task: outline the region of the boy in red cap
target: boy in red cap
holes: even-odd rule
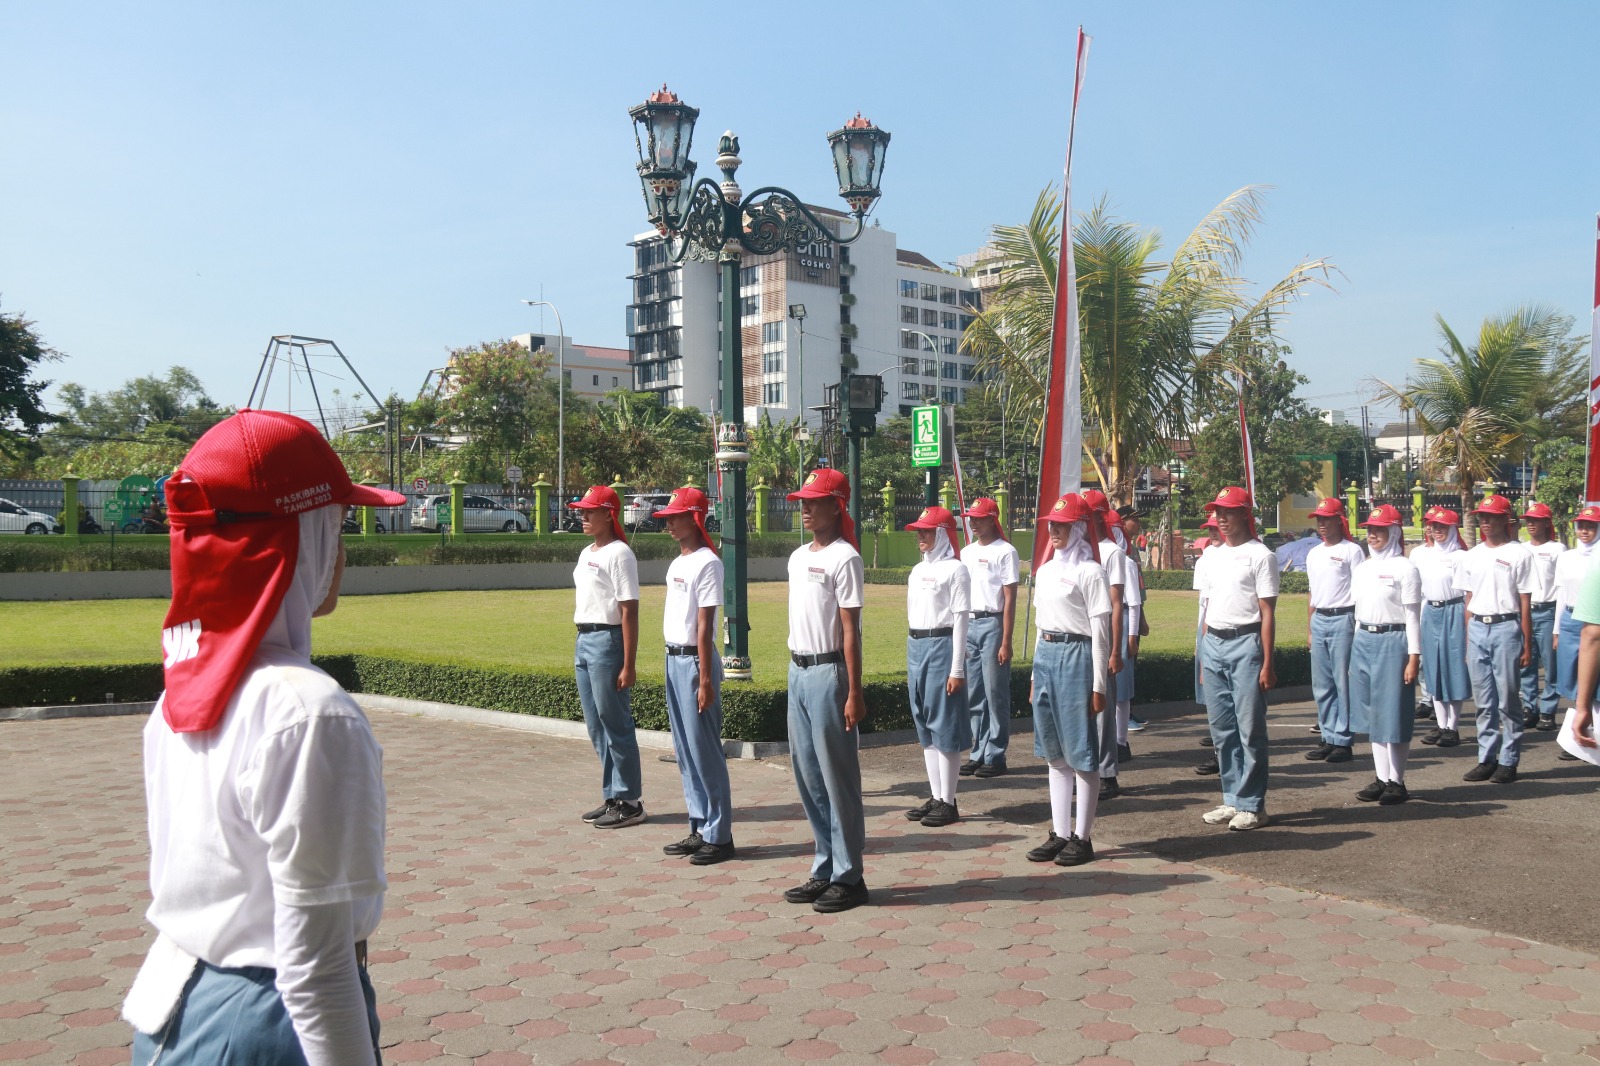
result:
[[[788,731],[793,774],[815,843],[815,857],[808,881],[785,892],[785,899],[826,914],[850,909],[869,901],[863,866],[865,825],[858,752],[859,726],[867,714],[862,682],[860,612],[864,602],[864,572],[848,510],[849,482],[840,471],[823,467],[808,474],[801,489],[787,496],[801,503],[802,524],[813,540],[792,553],[788,565],[789,611]]]
[[[1119,797],[1118,766],[1119,755],[1117,705],[1126,698],[1130,705],[1133,692],[1133,672],[1129,653],[1131,610],[1141,604],[1136,575],[1130,580],[1130,569],[1125,548],[1115,539],[1121,536],[1120,527],[1111,527],[1111,510],[1108,498],[1098,490],[1090,489],[1080,495],[1090,510],[1090,534],[1095,538],[1098,557],[1107,577],[1112,605],[1109,670],[1112,678],[1107,696],[1108,712],[1097,718],[1100,785],[1098,799],[1102,801]]]
[[[1019,556],[1014,546],[1005,538],[999,508],[994,500],[986,497],[975,500],[965,513],[975,537],[961,550],[961,560],[969,571],[972,609],[966,644],[968,704],[972,721],[972,749],[969,761],[960,767],[960,774],[989,778],[1006,773],[1010,727],[1012,642],[1020,574]]]
[[[1279,586],[1277,557],[1256,538],[1249,493],[1240,487],[1227,487],[1204,509],[1215,512],[1223,542],[1213,549],[1202,576],[1206,616],[1201,652],[1208,719],[1220,769],[1224,802],[1202,816],[1206,824],[1223,825],[1234,831],[1249,831],[1267,824],[1268,746],[1266,731],[1266,693],[1276,682],[1274,659],[1276,602]]]
[[[1559,561],[1566,549],[1564,544],[1554,538],[1553,513],[1547,504],[1535,501],[1522,516],[1529,533],[1527,547],[1532,557],[1532,591],[1530,595],[1530,616],[1532,625],[1531,660],[1521,673],[1521,699],[1527,718],[1527,725],[1542,731],[1552,731],[1557,727],[1554,718],[1560,699],[1556,687],[1554,644],[1557,619],[1556,571]],[[1543,667],[1544,683],[1540,684],[1540,667]]]
[[[621,501],[609,486],[593,486],[571,507],[581,511],[584,531],[594,542],[582,552],[574,571],[576,602],[574,620],[577,630],[574,664],[580,699],[589,736],[602,764],[603,804],[582,815],[584,821],[604,830],[643,823],[647,818],[642,804],[642,776],[635,724],[631,709],[631,689],[635,682],[638,624],[639,589],[636,557],[629,546],[621,522]]]
[[[1532,660],[1531,594],[1534,587],[1532,557],[1526,545],[1509,539],[1510,502],[1500,495],[1490,495],[1472,512],[1479,520],[1482,539],[1466,556],[1456,573],[1456,588],[1464,597],[1464,617],[1468,635],[1467,661],[1477,710],[1478,764],[1464,775],[1464,780],[1506,784],[1516,781],[1524,717],[1518,689],[1520,673]]]
[[[173,595],[162,636],[166,689],[143,733],[152,898],[147,915],[159,934],[126,998],[122,1014],[135,1028],[134,1063],[296,1062],[317,1066],[362,1066],[378,1061],[376,1000],[366,970],[366,940],[378,924],[384,899],[385,798],[381,751],[361,710],[310,658],[311,620],[335,610],[345,561],[340,530],[347,506],[400,506],[403,495],[353,484],[338,457],[310,424],[286,413],[246,409],[205,432],[168,481]]]
[[[1577,693],[1577,664],[1583,624],[1574,614],[1580,591],[1591,568],[1596,546],[1600,541],[1600,506],[1586,506],[1575,516],[1574,525],[1576,544],[1573,549],[1562,554],[1558,562],[1556,578],[1558,626],[1555,645],[1555,666],[1556,686],[1560,696],[1575,702]],[[1562,758],[1571,758],[1563,751]]]
[[[681,551],[668,567],[663,621],[667,705],[684,792],[690,832],[686,838],[663,848],[665,855],[688,856],[691,865],[712,865],[735,857],[731,826],[731,789],[721,737],[723,716],[720,698],[723,665],[715,647],[717,611],[723,600],[723,566],[704,525],[710,502],[701,490],[688,485],[673,492],[666,507],[656,511]]]
[[[971,581],[966,567],[956,555],[957,518],[948,510],[938,506],[925,508],[918,519],[905,526],[914,532],[923,557],[909,575],[907,589],[908,633],[907,644],[907,675],[912,718],[923,753],[930,787],[930,800],[906,812],[906,817],[928,827],[943,827],[960,819],[956,796],[961,754],[973,745],[966,686],[966,653]]]
[[[1456,586],[1457,570],[1467,556],[1458,532],[1459,516],[1452,509],[1435,507],[1425,512],[1425,531],[1430,541],[1412,550],[1410,558],[1419,575],[1423,605],[1421,613],[1421,671],[1423,683],[1432,700],[1436,726],[1421,738],[1423,744],[1447,748],[1459,745],[1459,717],[1463,704],[1473,693],[1466,662],[1466,626],[1463,613],[1464,598]]]
[[[1337,498],[1325,498],[1308,517],[1314,518],[1321,543],[1312,548],[1306,558],[1309,592],[1308,632],[1314,696],[1317,707],[1321,742],[1304,755],[1308,760],[1351,761],[1354,741],[1349,686],[1350,657],[1354,633],[1355,597],[1351,586],[1355,569],[1367,559],[1364,550],[1350,537],[1345,505]]]

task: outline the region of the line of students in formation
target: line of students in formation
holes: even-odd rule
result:
[[[1579,630],[1573,611],[1600,525],[1600,507],[1577,515],[1578,548],[1564,553],[1543,503],[1527,509],[1531,544],[1515,541],[1510,503],[1492,495],[1475,509],[1484,540],[1464,551],[1456,512],[1434,507],[1425,514],[1425,543],[1406,555],[1401,514],[1384,504],[1364,521],[1366,549],[1353,540],[1341,501],[1323,500],[1312,514],[1323,542],[1310,552],[1308,629],[1319,740],[1305,758],[1336,763],[1352,760],[1356,735],[1369,737],[1375,775],[1356,797],[1388,806],[1408,800],[1405,776],[1415,717],[1437,716],[1423,743],[1447,748],[1459,744],[1459,713],[1469,695],[1476,703],[1478,760],[1466,780],[1515,781],[1526,706],[1536,729],[1553,729],[1558,695],[1575,698]],[[1069,867],[1094,861],[1093,828],[1098,802],[1118,796],[1117,764],[1126,761],[1139,639],[1146,634],[1141,574],[1124,532],[1138,512],[1117,512],[1101,492],[1064,495],[1043,515],[1050,547],[1033,580],[1037,628],[1031,691],[1035,754],[1047,763],[1051,827],[1027,858]],[[975,536],[957,550],[958,515],[930,506],[911,524],[922,556],[907,581],[907,681],[917,740],[923,750],[929,796],[904,816],[935,829],[957,822],[959,777],[993,777],[1007,772],[1012,646],[1021,566],[992,499],[978,499],[965,513]],[[865,715],[861,654],[862,562],[846,506],[850,485],[839,470],[818,469],[792,494],[811,540],[789,558],[788,728],[795,781],[816,844],[811,876],[784,896],[826,914],[867,902],[858,728]],[[1268,758],[1265,693],[1273,686],[1279,563],[1257,536],[1248,492],[1230,486],[1205,506],[1214,538],[1197,562],[1196,699],[1207,708],[1212,756],[1196,772],[1220,777],[1221,803],[1201,816],[1205,823],[1245,832],[1267,824]],[[721,662],[714,639],[724,573],[705,526],[708,498],[689,486],[658,512],[681,551],[668,569],[664,630],[667,703],[688,814],[688,836],[663,850],[701,866],[735,858],[729,781],[721,746]],[[614,490],[597,485],[577,504],[592,542],[575,567],[578,687],[590,736],[602,765],[604,801],[582,817],[600,829],[644,822],[640,760],[629,701],[638,647],[638,577]],[[1416,685],[1428,696],[1414,713]]]

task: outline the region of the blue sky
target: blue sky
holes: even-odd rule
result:
[[[1163,231],[1169,247],[1230,191],[1251,182],[1275,187],[1246,267],[1251,278],[1276,279],[1305,256],[1330,256],[1343,271],[1337,291],[1307,298],[1282,326],[1319,406],[1354,406],[1364,377],[1403,375],[1412,358],[1433,354],[1435,311],[1462,329],[1519,302],[1549,302],[1587,325],[1599,191],[1593,70],[1600,6],[1591,2],[1502,3],[784,4],[713,5],[442,3],[121,4],[12,0],[0,9],[6,61],[0,68],[0,309],[25,312],[68,358],[49,375],[99,389],[176,364],[195,370],[220,402],[243,403],[269,336],[289,332],[336,339],[374,389],[412,395],[448,348],[544,327],[517,299],[544,294],[580,343],[623,346],[629,236],[644,227],[628,108],[664,80],[702,112],[697,158],[709,170],[715,134],[729,127],[741,134],[744,187],[782,183],[818,203],[836,202],[824,135],[859,109],[893,134],[877,217],[908,246],[942,262],[979,247],[990,224],[1023,220],[1041,186],[1059,179],[1073,36],[1079,21],[1095,36],[1081,110],[1074,180],[1078,208],[1106,193],[1122,215]]]

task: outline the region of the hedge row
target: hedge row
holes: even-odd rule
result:
[[[583,720],[575,681],[571,673],[548,673],[362,655],[315,656],[313,660],[349,691],[454,704],[575,721]],[[163,686],[159,663],[0,668],[0,691],[9,705],[29,706],[103,702],[109,693],[116,701],[154,700]],[[751,741],[780,741],[787,738],[785,689],[729,682],[723,690],[724,736]],[[1190,655],[1151,652],[1139,657],[1137,703],[1190,700],[1193,689],[1193,660]],[[891,674],[866,678],[867,732],[907,729],[912,725],[905,679]],[[660,681],[642,680],[633,688],[632,707],[641,728],[663,730],[668,727],[664,688]],[[1309,651],[1303,647],[1280,650],[1277,665],[1280,685],[1305,685],[1310,681]],[[1015,716],[1029,715],[1030,669],[1021,667],[1012,673],[1012,703]]]

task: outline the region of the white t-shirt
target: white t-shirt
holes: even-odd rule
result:
[[[1339,608],[1352,606],[1354,602],[1351,585],[1354,570],[1366,560],[1366,554],[1354,540],[1346,538],[1334,545],[1320,543],[1312,548],[1305,559],[1310,593],[1309,604],[1311,608]]]
[[[274,900],[298,907],[351,902],[356,940],[367,939],[379,924],[385,891],[384,854],[386,796],[382,778],[382,752],[361,709],[329,676],[286,649],[261,648],[216,728],[202,733],[174,733],[157,706],[143,733],[151,853],[149,921],[183,950],[217,967],[278,967],[274,938]]]
[[[1420,605],[1422,598],[1420,577],[1414,564],[1403,556],[1382,559],[1369,558],[1356,567],[1351,579],[1356,622],[1379,625],[1405,624],[1409,654],[1420,654]]]
[[[789,598],[789,649],[795,654],[812,655],[843,650],[843,630],[839,615],[841,609],[862,607],[864,602],[864,577],[861,556],[848,541],[841,537],[822,549],[813,551],[811,543],[804,545],[791,554],[788,566]]]
[[[1205,624],[1209,627],[1227,629],[1258,623],[1262,620],[1259,600],[1277,597],[1279,590],[1279,571],[1276,556],[1258,540],[1250,540],[1236,547],[1223,542],[1208,550],[1202,557],[1205,563],[1203,574],[1197,569],[1197,580],[1203,579],[1202,597],[1206,604]]]
[[[1532,556],[1526,545],[1512,540],[1495,548],[1483,541],[1466,552],[1456,574],[1456,589],[1472,597],[1468,607],[1473,615],[1520,614],[1520,594],[1533,592]]]
[[[618,538],[597,549],[592,545],[581,552],[574,573],[576,596],[575,623],[617,625],[622,621],[620,602],[639,600],[639,588],[636,559],[630,547]]]
[[[971,579],[966,565],[961,559],[950,558],[935,562],[921,561],[912,569],[907,586],[907,611],[909,628],[923,630],[954,626],[956,615],[971,610]]]
[[[1531,602],[1535,604],[1550,602],[1556,600],[1555,578],[1558,561],[1567,550],[1563,544],[1555,540],[1536,545],[1530,542],[1525,545],[1532,558],[1532,582]]]
[[[1575,606],[1578,598],[1579,591],[1589,571],[1594,554],[1585,554],[1581,550],[1575,549],[1563,553],[1558,560],[1555,580],[1558,611]]]
[[[1105,539],[1098,542],[1098,551],[1101,565],[1106,573],[1109,585],[1120,586],[1126,599],[1127,593],[1127,586],[1129,575],[1129,567],[1126,553],[1111,540]]]
[[[1420,576],[1423,599],[1427,601],[1445,601],[1460,597],[1461,593],[1455,583],[1457,569],[1468,554],[1464,549],[1447,552],[1433,545],[1419,545],[1411,550],[1409,557]]]
[[[1131,616],[1144,600],[1144,591],[1141,578],[1141,567],[1134,553],[1124,553],[1126,579],[1123,592],[1124,604]]]
[[[724,569],[721,559],[708,547],[702,547],[687,555],[681,554],[669,564],[666,581],[667,590],[663,618],[663,636],[667,644],[693,646],[697,645],[700,610],[705,607],[718,607],[722,605]]]
[[[991,544],[986,546],[974,541],[961,550],[961,560],[969,570],[972,611],[997,612],[1004,609],[1003,587],[1020,583],[1020,570],[1018,553],[1014,546],[998,536]]]

